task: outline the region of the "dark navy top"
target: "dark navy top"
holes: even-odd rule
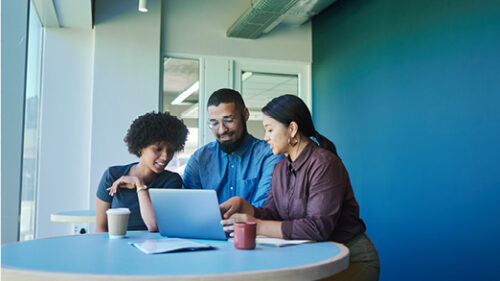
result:
[[[140,208],[136,189],[118,188],[117,192],[113,197],[109,195],[107,188],[111,187],[114,181],[115,181],[122,176],[127,174],[130,169],[137,162],[122,166],[113,166],[108,168],[104,173],[99,184],[96,195],[100,199],[111,204],[111,208],[129,208],[131,212],[128,225],[128,230],[146,230],[147,228],[142,219],[140,212]],[[179,174],[165,170],[156,177],[153,181],[145,184],[150,188],[174,188],[178,189],[182,187],[182,180]]]

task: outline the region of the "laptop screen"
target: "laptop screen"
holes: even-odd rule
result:
[[[220,224],[221,218],[217,196],[215,190],[189,189],[168,189],[150,188],[149,192],[152,203],[159,231],[162,236],[172,237],[219,240],[226,240],[227,238],[222,225]]]

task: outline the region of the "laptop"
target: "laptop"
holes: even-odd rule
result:
[[[149,192],[155,215],[159,231],[162,236],[172,237],[202,239],[219,240],[227,240],[226,234],[223,229],[223,226],[220,224],[221,218],[217,196],[215,190],[189,189],[168,189],[150,188]]]

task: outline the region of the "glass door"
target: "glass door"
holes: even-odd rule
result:
[[[164,57],[163,64],[163,91],[161,99],[162,103],[161,107],[163,112],[168,112],[182,120],[188,128],[189,132],[188,138],[185,146],[184,151],[178,152],[168,165],[167,169],[183,175],[184,169],[187,162],[192,153],[199,147],[198,139],[199,109],[199,94],[200,90],[199,69],[200,64],[198,59],[177,58],[171,57]]]
[[[206,123],[206,102],[213,91],[222,88],[232,88],[240,92],[250,112],[250,117],[247,125],[249,133],[261,140],[264,136],[264,130],[262,124],[262,107],[273,98],[286,94],[298,95],[311,109],[310,70],[310,64],[305,63],[262,60],[253,60],[236,58],[199,56],[198,58],[193,58],[188,55],[177,54],[163,57],[163,85],[160,100],[160,107],[163,112],[167,111],[183,120],[190,132],[184,151],[177,154],[167,168],[182,175],[187,161],[197,148],[207,143],[215,140]]]
[[[236,60],[234,70],[234,80],[235,89],[239,91],[242,95],[246,105],[250,112],[250,117],[247,124],[249,133],[262,140],[264,136],[264,130],[262,124],[262,116],[261,109],[271,100],[276,97],[287,94],[296,95],[302,98],[311,110],[310,85],[310,66],[306,64],[262,61],[254,61]]]
[[[298,75],[269,73],[242,71],[241,76],[241,94],[250,113],[250,117],[247,123],[248,130],[250,134],[257,138],[262,139],[264,138],[264,129],[262,125],[262,114],[261,110],[269,101],[278,96],[289,94],[298,96]]]

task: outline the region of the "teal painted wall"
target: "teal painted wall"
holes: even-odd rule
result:
[[[374,240],[381,259],[381,280],[498,280],[497,270],[500,265],[500,206],[500,74],[500,0],[469,1],[459,0],[340,0],[313,19],[313,117],[318,130],[334,141],[350,175],[368,233]]]

